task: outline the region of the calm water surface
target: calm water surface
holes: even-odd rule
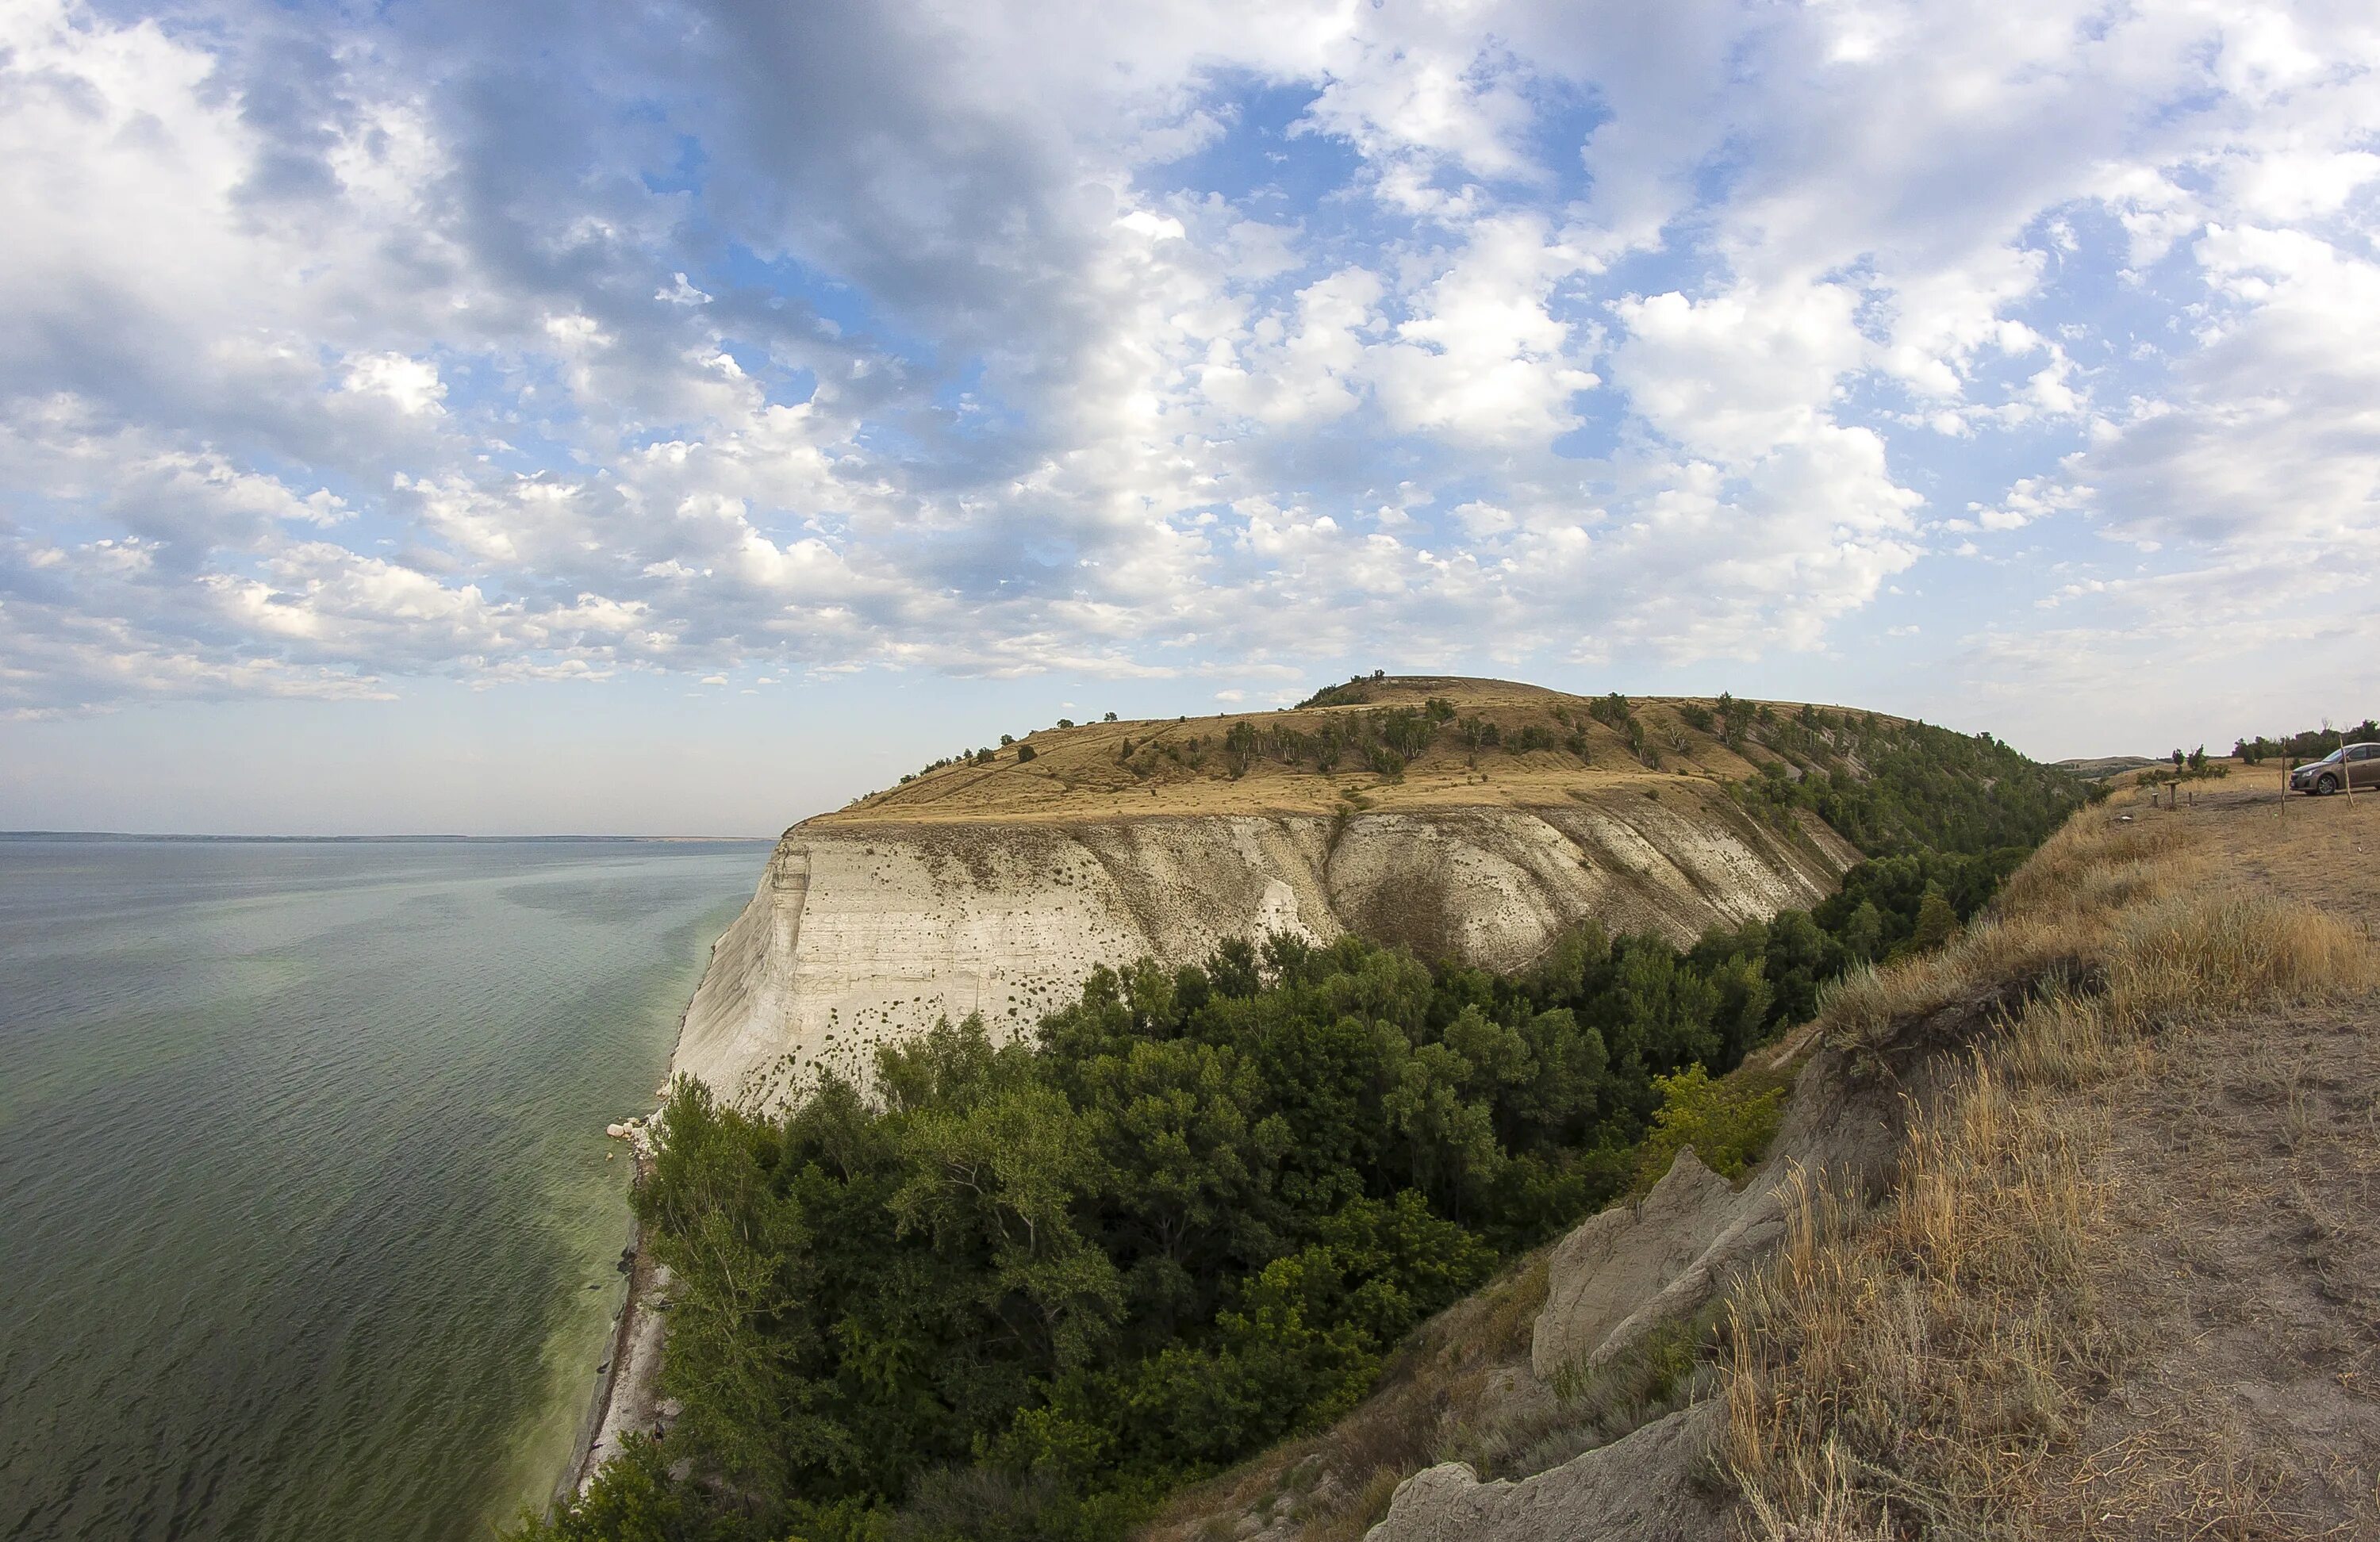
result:
[[[682,1010],[712,941],[757,881],[766,844],[238,844],[0,841],[0,1538],[480,1538],[549,1488],[566,1459],[620,1294],[625,1157],[609,1161],[604,1123],[651,1106]]]

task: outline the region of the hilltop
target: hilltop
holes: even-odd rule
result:
[[[1188,718],[1125,720],[1037,729],[981,759],[957,758],[808,823],[830,827],[881,820],[1001,820],[1248,812],[1330,814],[1355,793],[1379,807],[1524,807],[1562,799],[1574,789],[1630,789],[1681,773],[1733,782],[1757,773],[1757,755],[1721,724],[1718,699],[1635,698],[1614,704],[1517,683],[1456,677],[1404,676],[1366,679],[1326,690],[1295,708]],[[1745,729],[1756,712],[1797,714],[1801,704],[1742,703]]]
[[[2083,784],[1990,738],[1845,708],[1718,698],[1586,698],[1500,680],[1369,675],[1325,690],[1295,710],[1059,726],[972,751],[786,832],[747,912],[722,940],[685,1021],[674,1065],[736,1101],[784,1103],[825,1068],[865,1082],[878,1049],[978,1013],[1002,1036],[1026,1030],[1098,967],[1148,955],[1171,966],[1205,957],[1222,941],[1282,931],[1319,943],[1349,933],[1428,957],[1517,969],[1584,920],[1683,946],[1706,932],[1819,905],[1860,859],[1915,851],[1979,855],[2034,844],[2083,795]]]
[[[1325,689],[1294,709],[1058,725],[951,759],[796,828],[820,832],[891,825],[1074,822],[1168,816],[1349,814],[1611,805],[1698,783],[1790,832],[1794,810],[1806,810],[1869,856],[1903,847],[1973,850],[2039,840],[2044,811],[2079,797],[2079,780],[2058,768],[2039,766],[1990,737],[1841,706],[1714,697],[1581,697],[1525,684],[1467,677],[1369,675]]]

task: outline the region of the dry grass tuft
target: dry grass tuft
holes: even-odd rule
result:
[[[2106,956],[2113,936],[2143,904],[2180,892],[2201,879],[2206,864],[2186,845],[2187,832],[2180,826],[2120,825],[2087,809],[2050,839],[2012,879],[1996,905],[1938,952],[1882,969],[1862,969],[1838,981],[1823,999],[1817,1025],[1828,1044],[1850,1050],[1878,1050],[1937,1012],[2067,973]]]
[[[1865,1214],[1815,1179],[1796,1182],[1786,1242],[1771,1269],[1730,1301],[1725,1334],[1723,1468],[1743,1496],[1746,1531],[1767,1539],[1850,1539],[1907,1533],[2049,1536],[2044,1469],[2075,1428],[2086,1401],[2137,1349],[2123,1305],[2106,1299],[2108,1183],[2095,1157],[2106,1146],[2109,1104],[2093,1091],[2152,1063],[2166,1030],[2242,1012],[2332,998],[2374,983],[2373,953],[2351,928],[2301,905],[2206,883],[2208,870],[2181,825],[2117,825],[2086,811],[2013,879],[1998,909],[1939,954],[1848,982],[1828,1000],[1823,1018],[1830,1041],[1853,1050],[1884,1050],[1943,1007],[1999,999],[2001,1033],[1988,1053],[1975,1048],[1953,1088],[1912,1120],[1894,1195]],[[2034,990],[2046,972],[2070,983]]]
[[[1347,1503],[1307,1524],[1302,1542],[1360,1542],[1365,1534],[1386,1514],[1396,1488],[1406,1475],[1395,1467],[1378,1467]]]

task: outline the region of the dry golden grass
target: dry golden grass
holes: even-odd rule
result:
[[[2012,879],[1996,905],[1937,953],[1848,976],[1826,993],[1817,1022],[1828,1043],[1848,1050],[1881,1048],[1912,1023],[1945,1007],[1987,996],[2011,982],[2032,980],[2058,965],[2080,970],[2099,960],[2127,917],[2151,897],[2178,892],[2203,877],[2204,863],[2189,846],[2189,830],[2180,823],[2115,823],[2112,814],[2086,808],[2044,844]]]
[[[1001,748],[991,765],[952,764],[809,821],[821,826],[1262,813],[1324,815],[1366,807],[1392,810],[1467,807],[1552,807],[1565,802],[1687,797],[1723,811],[1722,784],[1754,774],[1757,768],[1713,735],[1688,726],[1679,709],[1712,703],[1707,698],[1633,698],[1631,704],[1661,763],[1658,771],[1633,758],[1621,733],[1587,716],[1588,698],[1515,683],[1453,677],[1395,677],[1369,684],[1370,699],[1358,705],[1038,728],[1027,736],[1037,758],[1020,763],[1014,748]],[[1580,731],[1588,738],[1590,765],[1563,750],[1468,752],[1447,733],[1395,779],[1383,779],[1352,759],[1330,775],[1259,758],[1240,778],[1231,777],[1221,747],[1225,734],[1243,722],[1262,730],[1285,723],[1309,732],[1320,718],[1391,707],[1419,707],[1433,697],[1450,700],[1461,716],[1494,722],[1508,739],[1528,725],[1551,729],[1558,740]],[[1138,750],[1145,774],[1136,774],[1121,758],[1127,741]],[[1148,747],[1174,752],[1148,771]],[[1782,716],[1800,711],[1798,703],[1767,703]]]
[[[2129,1468],[2077,1474],[2071,1446],[2094,1396],[2144,1350],[2111,1261],[2121,1240],[2110,1218],[2126,1169],[2109,1158],[2119,1101],[2159,1075],[2168,1038],[2207,1023],[2370,990],[2374,960],[2358,927],[2286,898],[2220,880],[2203,837],[2185,820],[2120,822],[2102,808],[2081,813],[2015,878],[1994,912],[1939,954],[1849,982],[1828,1000],[1821,1020],[1831,1041],[1856,1053],[1885,1053],[1941,1007],[2005,1001],[2004,1033],[1971,1056],[1954,1088],[1912,1119],[1894,1194],[1864,1214],[1815,1181],[1803,1184],[1776,1265],[1730,1302],[1724,1362],[1725,1429],[1719,1463],[1742,1495],[1744,1529],[1754,1536],[1821,1542],[1893,1535],[2046,1536],[2073,1535],[2075,1496],[2088,1490],[2093,1512],[2179,1516],[2170,1500],[2125,1494]],[[2218,1526],[2191,1535],[2263,1535]],[[2199,1507],[2220,1520],[2219,1496]]]

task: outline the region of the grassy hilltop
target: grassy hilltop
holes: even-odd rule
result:
[[[1494,806],[1524,807],[1658,794],[1682,777],[1724,787],[1742,806],[1780,825],[1807,809],[1870,856],[1920,848],[1971,853],[2037,841],[2082,791],[2070,772],[2034,763],[1994,739],[1855,709],[1731,698],[1579,697],[1519,683],[1443,676],[1365,676],[1325,689],[1294,709],[1181,719],[1113,721],[1038,729],[1013,741],[960,754],[809,823],[817,826],[1262,813],[1329,815],[1358,809],[1410,810]]]

